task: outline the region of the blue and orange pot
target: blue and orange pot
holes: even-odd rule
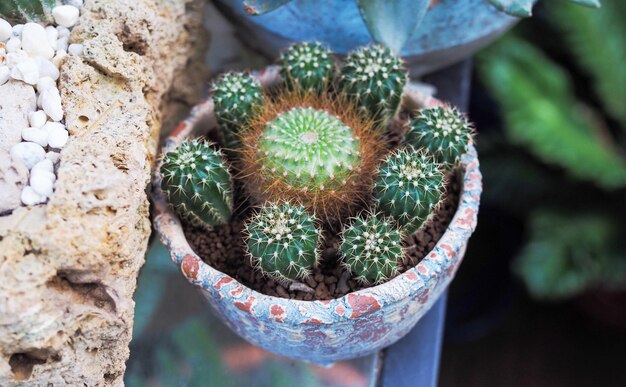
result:
[[[476,151],[473,147],[462,159],[464,169],[458,209],[445,233],[433,249],[418,265],[386,283],[351,293],[337,299],[321,301],[301,301],[269,296],[250,289],[230,276],[215,269],[203,261],[192,249],[186,239],[181,221],[168,204],[160,187],[161,179],[157,168],[153,179],[152,196],[155,206],[153,217],[154,224],[173,261],[180,269],[184,277],[204,295],[215,312],[232,330],[251,343],[274,353],[292,358],[320,364],[329,364],[340,360],[368,355],[392,344],[404,336],[431,307],[449,285],[461,263],[468,241],[476,226],[482,183]],[[189,117],[167,138],[163,152],[171,150],[188,137],[203,135],[217,127],[212,104],[210,100],[196,106]],[[442,102],[419,93],[419,89],[410,83],[405,90],[405,106],[413,108],[435,106]],[[279,74],[274,66],[258,74],[261,83],[267,86],[279,81]]]

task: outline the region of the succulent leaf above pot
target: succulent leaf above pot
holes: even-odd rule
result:
[[[211,100],[198,106],[166,143],[166,154],[154,179],[155,223],[174,260],[192,283],[197,284],[226,323],[247,340],[276,353],[323,364],[370,353],[394,342],[407,332],[445,289],[461,260],[468,239],[475,226],[481,187],[471,125],[454,109],[431,97],[420,95],[408,84],[402,60],[380,46],[365,46],[350,54],[342,66],[337,65],[331,52],[318,43],[297,43],[282,54],[279,67],[271,67],[258,74],[231,73],[216,79]],[[209,121],[203,134],[221,141],[228,158],[223,158],[216,145],[189,137]],[[430,244],[420,236],[431,231]],[[415,134],[403,136],[409,125]],[[386,333],[371,332],[377,326]]]

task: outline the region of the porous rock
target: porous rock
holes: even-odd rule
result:
[[[132,299],[138,272],[143,262],[150,230],[146,189],[155,156],[162,116],[160,107],[167,105],[167,96],[174,79],[183,72],[194,52],[203,2],[199,0],[87,0],[69,42],[85,45],[85,57],[67,56],[61,68],[60,89],[70,137],[61,154],[55,191],[46,205],[16,208],[10,215],[0,217],[0,385],[59,385],[122,386],[133,322],[134,303]],[[200,89],[204,82],[194,79],[193,84]]]

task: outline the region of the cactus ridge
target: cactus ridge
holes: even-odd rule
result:
[[[307,278],[318,261],[319,253],[317,249],[321,233],[316,229],[314,216],[309,215],[303,206],[285,203],[267,203],[247,222],[245,236],[247,251],[254,265],[267,275],[285,282],[298,280]]]
[[[281,74],[285,81],[287,87],[292,90],[297,89],[308,92],[321,93],[327,90],[332,81],[335,68],[332,53],[320,43],[315,42],[311,43],[307,42],[302,42],[290,46],[281,56]]]
[[[445,181],[442,166],[434,161],[432,156],[421,150],[417,151],[413,147],[406,149],[401,149],[389,154],[379,169],[379,176],[374,185],[374,197],[379,211],[395,220],[399,227],[403,228],[408,233],[412,233],[418,230],[421,226],[431,215],[436,207],[440,203],[445,187]]]
[[[402,233],[395,227],[391,218],[385,217],[380,214],[370,214],[351,219],[348,227],[344,229],[341,235],[340,249],[343,263],[359,281],[366,282],[381,283],[399,273],[398,264],[402,259],[404,253],[401,245]]]
[[[257,79],[246,73],[228,73],[223,75],[214,83],[213,90],[213,99],[215,107],[215,112],[217,120],[220,126],[222,135],[224,139],[224,145],[232,149],[236,149],[240,144],[240,133],[253,117],[256,110],[263,104],[264,96],[261,86]]]
[[[473,140],[474,133],[474,129],[465,116],[454,107],[447,105],[445,106],[426,109],[422,109],[415,118],[411,120],[408,131],[405,136],[405,143],[411,145],[417,149],[424,149],[434,157],[437,162],[444,164],[448,167],[453,167],[459,165],[461,160],[461,156],[468,151],[469,147]]]
[[[379,45],[370,45],[356,50],[349,54],[341,68],[339,83],[339,89],[349,97],[358,107],[361,112],[369,118],[379,123],[379,127],[384,127],[395,115],[399,108],[402,97],[403,89],[407,82],[408,76],[402,60],[394,55],[389,49]]]
[[[197,139],[185,141],[173,151],[165,154],[160,171],[162,176],[161,186],[170,203],[182,217],[186,218],[195,226],[199,226],[207,229],[228,223],[232,215],[233,201],[233,193],[230,173],[222,160],[221,151],[212,149],[210,143]]]

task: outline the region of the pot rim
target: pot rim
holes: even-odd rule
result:
[[[296,300],[267,295],[249,288],[235,279],[204,262],[193,250],[186,239],[180,219],[168,203],[160,187],[161,179],[160,173],[161,157],[157,161],[153,174],[151,196],[154,206],[152,219],[161,240],[168,249],[171,259],[190,283],[209,292],[213,296],[221,298],[222,288],[228,286],[233,303],[239,300],[261,300],[270,305],[294,305],[298,308],[311,309],[321,312],[331,305],[357,306],[350,313],[339,314],[332,307],[331,316],[324,318],[323,313],[316,313],[310,321],[315,324],[336,323],[338,318],[348,319],[363,316],[408,297],[425,287],[424,292],[433,295],[443,271],[456,270],[457,260],[461,260],[466,243],[476,227],[478,210],[482,188],[482,181],[476,149],[472,143],[469,151],[462,157],[463,175],[458,207],[449,225],[437,243],[416,266],[384,283],[349,293],[339,298],[328,300]],[[209,99],[201,102],[193,108],[189,116],[166,138],[161,155],[171,150],[195,132],[197,126],[208,123],[209,128],[217,126],[213,101]],[[405,87],[402,105],[410,108],[442,106],[443,102],[422,92],[423,88],[410,81]],[[253,73],[265,87],[280,81],[279,66],[270,66],[261,71]],[[241,309],[250,312],[249,307],[236,305]]]

